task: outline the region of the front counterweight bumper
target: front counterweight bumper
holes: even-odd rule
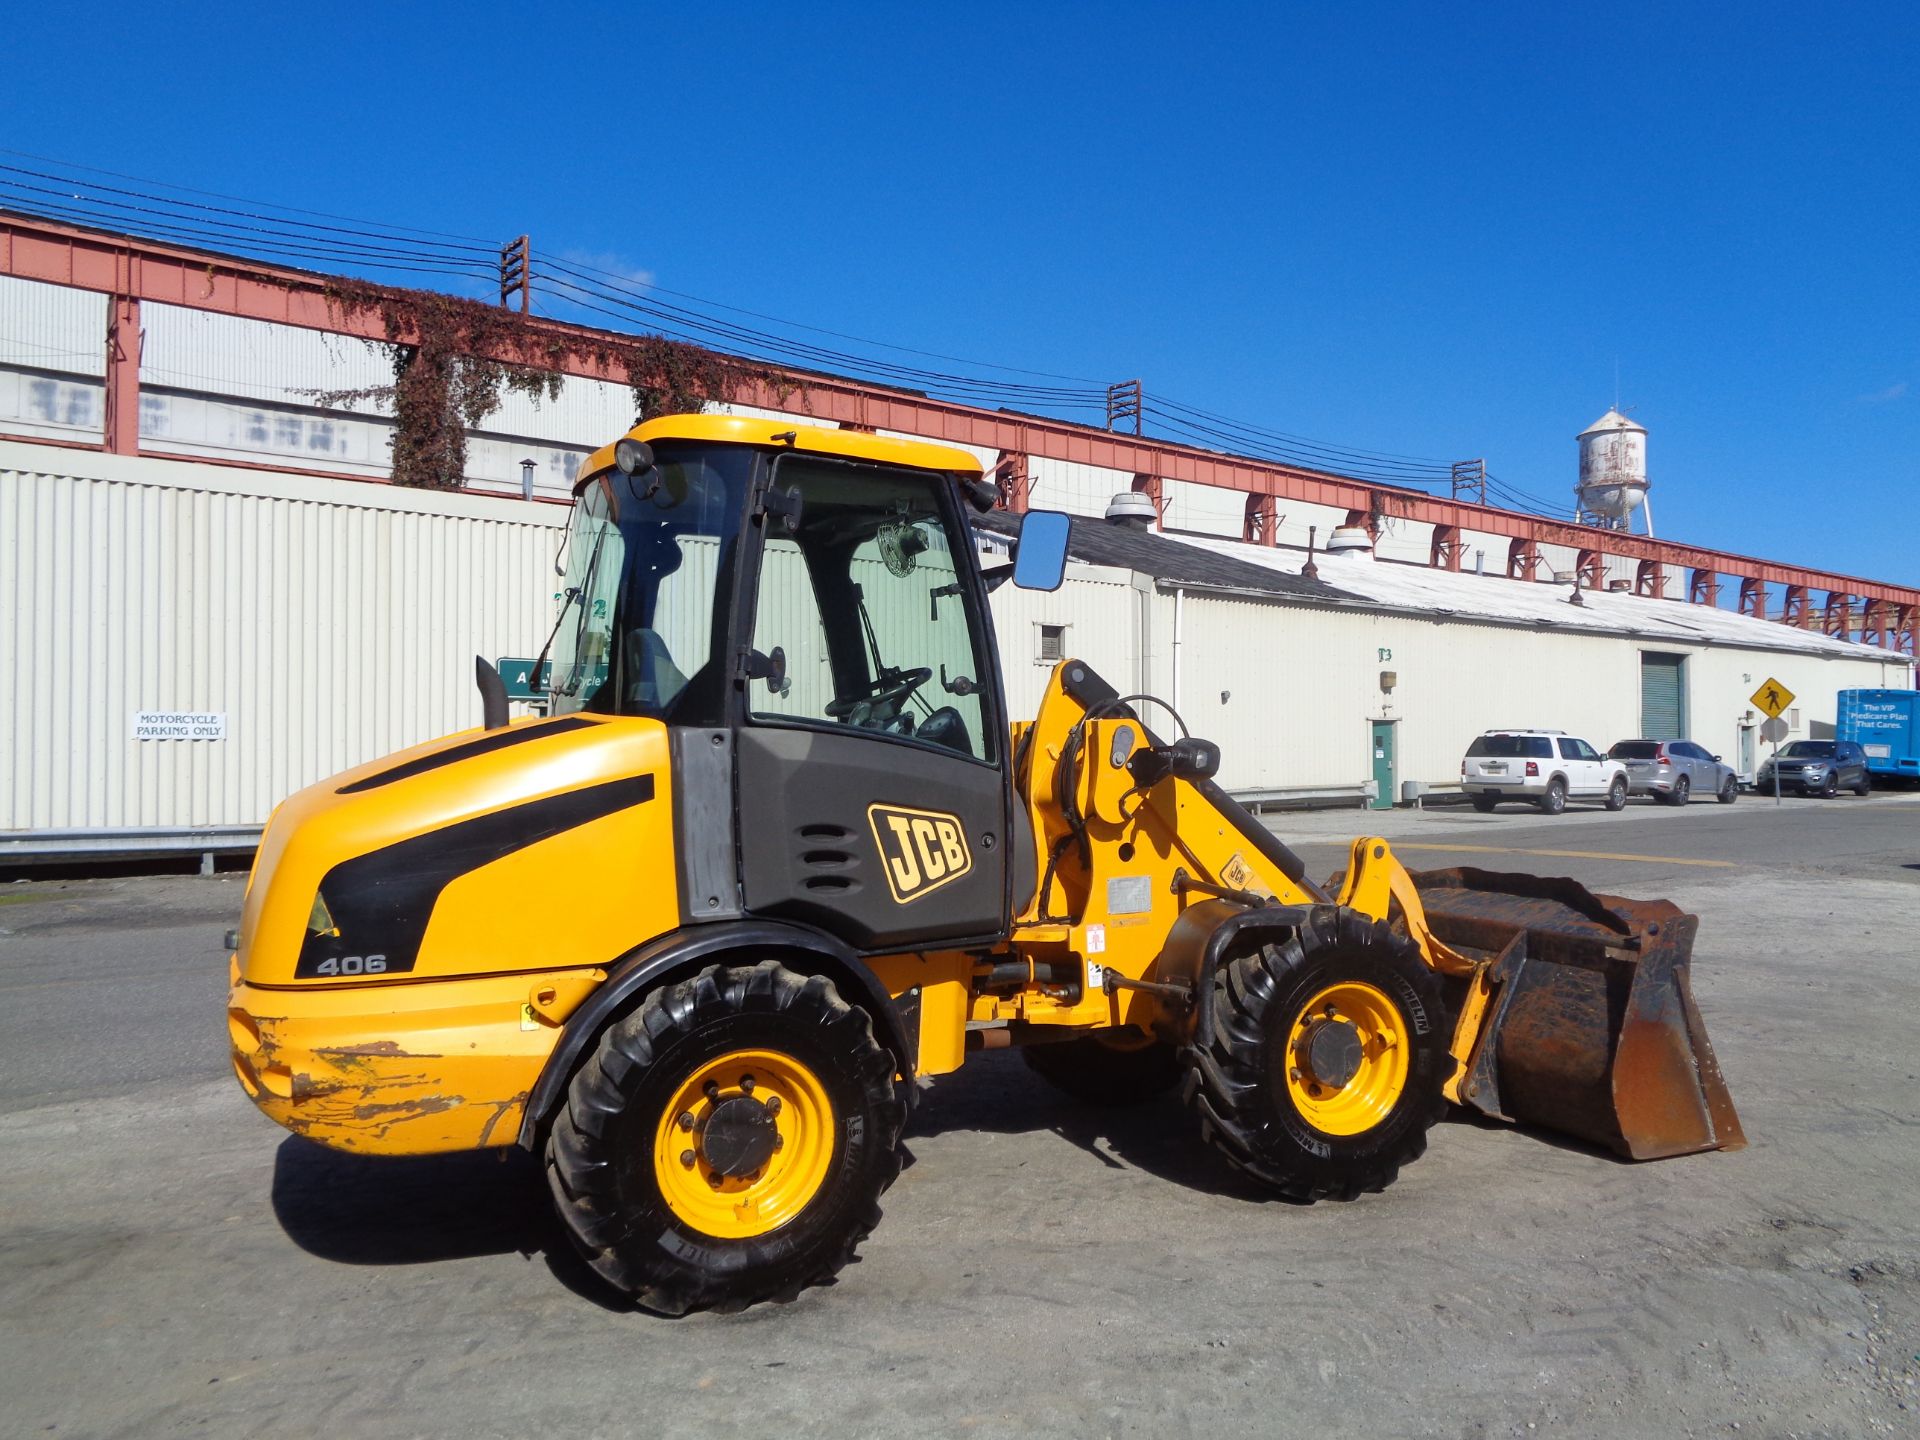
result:
[[[288,1130],[337,1149],[364,1154],[416,1155],[514,1144],[529,1094],[560,1034],[565,1017],[603,977],[602,972],[578,970],[417,983],[386,983],[269,989],[235,981],[227,1003],[232,1065],[238,1082],[264,1113]]]

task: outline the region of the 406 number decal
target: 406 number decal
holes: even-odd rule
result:
[[[337,957],[327,957],[320,960],[311,973],[318,976],[347,976],[370,975],[385,973],[389,967],[386,956],[377,954],[363,956],[353,955]]]

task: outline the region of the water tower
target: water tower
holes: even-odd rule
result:
[[[1576,487],[1576,521],[1622,531],[1631,530],[1634,511],[1642,511],[1647,535],[1653,533],[1647,494],[1650,484],[1647,473],[1646,452],[1647,430],[1612,408],[1579,436],[1579,481]]]

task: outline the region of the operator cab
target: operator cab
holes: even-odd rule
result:
[[[925,941],[990,940],[1004,934],[1009,907],[1006,844],[1017,841],[1005,753],[1007,726],[986,591],[965,509],[985,488],[973,457],[944,447],[727,417],[685,416],[652,421],[588,463],[569,530],[550,684],[550,711],[641,716],[665,722],[673,738],[680,813],[704,819],[683,829],[683,845],[714,852],[682,904],[688,920],[765,916],[813,923],[866,952]],[[1035,511],[1012,578],[1033,588],[1057,588],[1065,562],[1066,518]],[[734,894],[711,879],[739,856]],[[723,829],[710,822],[724,809],[734,822]]]

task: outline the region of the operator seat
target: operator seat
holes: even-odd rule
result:
[[[625,701],[628,707],[641,707],[647,712],[656,714],[665,709],[687,685],[688,677],[676,666],[662,638],[652,629],[634,628],[626,636],[625,672],[627,677]]]

